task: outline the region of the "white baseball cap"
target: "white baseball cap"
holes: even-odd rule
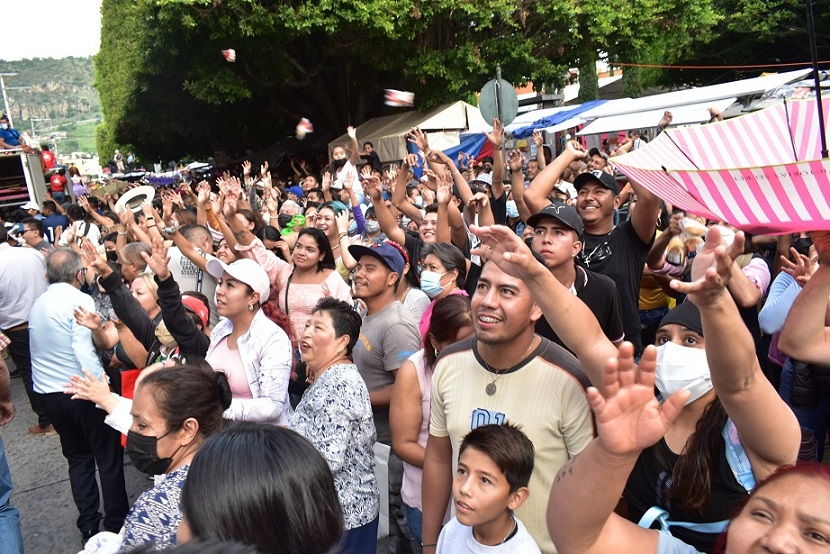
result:
[[[39,211],[40,211],[40,207],[36,202],[32,201],[29,201],[24,204],[21,207],[22,210],[28,210],[33,209]]]
[[[270,294],[270,282],[267,273],[258,263],[251,259],[247,258],[236,261],[230,264],[226,264],[217,258],[212,258],[207,261],[206,266],[207,271],[215,278],[221,279],[225,273],[237,280],[250,286],[254,291],[259,293],[260,300],[260,304],[267,302]]]

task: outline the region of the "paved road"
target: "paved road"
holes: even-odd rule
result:
[[[16,413],[14,420],[0,431],[4,440],[13,482],[12,503],[20,512],[26,554],[61,554],[78,552],[81,548],[80,534],[75,524],[78,513],[72,498],[65,459],[62,455],[58,436],[32,436],[27,431],[27,427],[36,423],[36,418],[28,403],[22,381],[18,378],[12,380],[12,390]],[[125,475],[128,495],[131,503],[152,484],[150,479],[133,468],[125,456]],[[385,539],[378,544],[378,554],[388,552]],[[10,369],[14,368],[12,361],[7,359]]]

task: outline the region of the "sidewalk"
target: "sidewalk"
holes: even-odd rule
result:
[[[14,489],[11,499],[13,505],[19,510],[26,554],[54,554],[75,553],[81,551],[81,536],[75,524],[78,513],[72,498],[68,476],[66,460],[62,455],[58,436],[32,436],[27,431],[27,427],[36,423],[36,418],[29,405],[21,379],[12,379],[12,390],[15,407],[15,419],[1,430],[11,471]],[[134,469],[127,460],[125,470],[128,496],[131,504],[144,489],[151,487],[151,480]],[[8,359],[9,367],[13,370],[13,363]]]

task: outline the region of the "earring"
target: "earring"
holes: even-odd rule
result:
[[[254,310],[254,305],[252,304],[250,305],[249,306],[249,310],[253,312]]]

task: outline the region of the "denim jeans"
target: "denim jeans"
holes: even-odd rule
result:
[[[413,536],[417,546],[417,552],[421,552],[420,543],[421,545],[422,525],[422,511],[416,508],[410,507],[404,503],[403,508],[407,525]]]
[[[0,554],[23,554],[24,550],[18,510],[10,505],[10,500],[12,489],[12,484],[10,470],[5,453],[4,442],[0,436]]]

